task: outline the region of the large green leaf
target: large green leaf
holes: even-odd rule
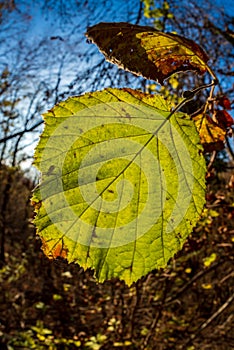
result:
[[[43,249],[48,257],[55,258],[59,256],[67,258],[69,262],[75,261],[85,268],[94,268],[99,282],[117,276],[130,284],[154,269],[166,266],[167,262],[182,246],[198,219],[204,204],[205,182],[205,164],[197,132],[193,122],[188,116],[182,113],[171,114],[169,105],[161,96],[144,94],[130,89],[107,89],[99,92],[90,93],[77,97],[72,97],[56,106],[45,115],[45,127],[35,153],[35,164],[42,174],[42,181],[34,193],[33,199],[37,214],[35,220],[37,231],[43,242]]]
[[[107,60],[119,66],[119,67],[149,79],[155,80],[162,84],[164,79],[177,72],[190,70],[202,73],[210,69],[207,65],[208,57],[201,47],[191,40],[176,34],[160,32],[154,28],[147,26],[141,26],[123,22],[118,23],[100,23],[91,27],[87,31],[86,36],[97,45]]]

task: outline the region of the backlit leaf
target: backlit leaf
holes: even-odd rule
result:
[[[119,67],[146,78],[158,81],[161,85],[164,79],[177,72],[191,70],[202,74],[206,71],[207,65],[208,57],[201,47],[191,40],[185,38],[176,34],[161,32],[151,27],[135,25],[123,22],[118,23],[100,23],[91,27],[87,31],[86,36],[97,45],[108,61],[118,65]]]
[[[205,152],[211,152],[215,150],[222,150],[224,147],[224,143],[225,139],[226,131],[224,130],[207,115],[203,113],[201,113],[193,117],[196,126],[200,136],[201,142],[203,146]]]
[[[56,106],[45,115],[45,127],[36,150],[35,164],[42,174],[42,180],[33,197],[36,214],[35,223],[38,233],[42,239],[44,252],[49,258],[64,257],[70,262],[76,262],[85,268],[94,268],[99,282],[117,276],[130,284],[155,268],[165,267],[168,261],[182,246],[200,216],[205,200],[205,162],[203,157],[198,134],[192,120],[183,113],[170,114],[171,107],[160,95],[151,95],[128,89],[107,89],[102,91],[90,93],[77,97],[72,97]]]

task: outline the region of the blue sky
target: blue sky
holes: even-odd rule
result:
[[[139,5],[139,1],[137,0],[130,1],[120,0],[113,0],[109,2],[109,8],[102,12],[102,8],[100,5],[100,1],[94,0],[91,2],[92,6],[82,6],[82,3],[87,3],[84,1],[80,1],[80,7],[82,12],[79,14],[83,17],[79,18],[81,25],[83,21],[85,30],[86,25],[93,25],[99,21],[125,21],[134,23],[136,18]],[[38,1],[28,1],[27,10],[32,19],[28,27],[28,32],[29,36],[41,36],[47,33],[50,34],[61,31],[61,29],[56,28],[54,20],[57,17],[58,13],[55,8],[51,8],[50,12],[47,19],[40,6],[45,2],[40,0]],[[214,7],[218,7],[224,11],[228,16],[234,16],[234,0],[213,0]],[[71,19],[70,25],[76,25],[74,18],[79,19],[75,17]],[[179,2],[182,10],[183,7],[183,0]],[[197,5],[204,3],[204,1],[198,0]],[[72,7],[73,1],[67,1],[66,4],[70,3]],[[21,3],[19,0],[18,5],[21,9]],[[129,12],[132,6],[132,16]],[[181,10],[179,6],[177,10]],[[75,12],[74,10],[73,15],[74,17]],[[22,9],[24,12],[24,7]],[[94,14],[97,13],[97,16]]]

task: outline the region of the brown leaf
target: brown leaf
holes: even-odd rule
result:
[[[149,79],[155,80],[162,84],[164,80],[173,74],[182,71],[192,70],[202,74],[206,71],[207,65],[208,57],[201,47],[191,40],[175,34],[161,32],[151,27],[135,25],[123,22],[118,23],[100,23],[88,29],[86,34],[87,38],[94,42],[105,56],[107,60],[126,70]]]

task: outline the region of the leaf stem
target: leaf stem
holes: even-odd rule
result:
[[[216,77],[214,81],[213,79],[212,82],[208,84],[203,85],[192,90],[188,90],[183,92],[183,96],[184,98],[173,110],[167,118],[167,120],[171,118],[170,117],[189,101],[193,100],[193,99],[197,93],[206,88],[211,87],[210,95],[207,102],[212,98],[215,86],[216,86],[217,82]],[[208,103],[206,103],[205,109],[207,109]]]
[[[213,79],[214,85],[217,85],[219,81],[217,77],[211,68],[207,65],[206,66],[207,70],[210,75],[211,75]]]

